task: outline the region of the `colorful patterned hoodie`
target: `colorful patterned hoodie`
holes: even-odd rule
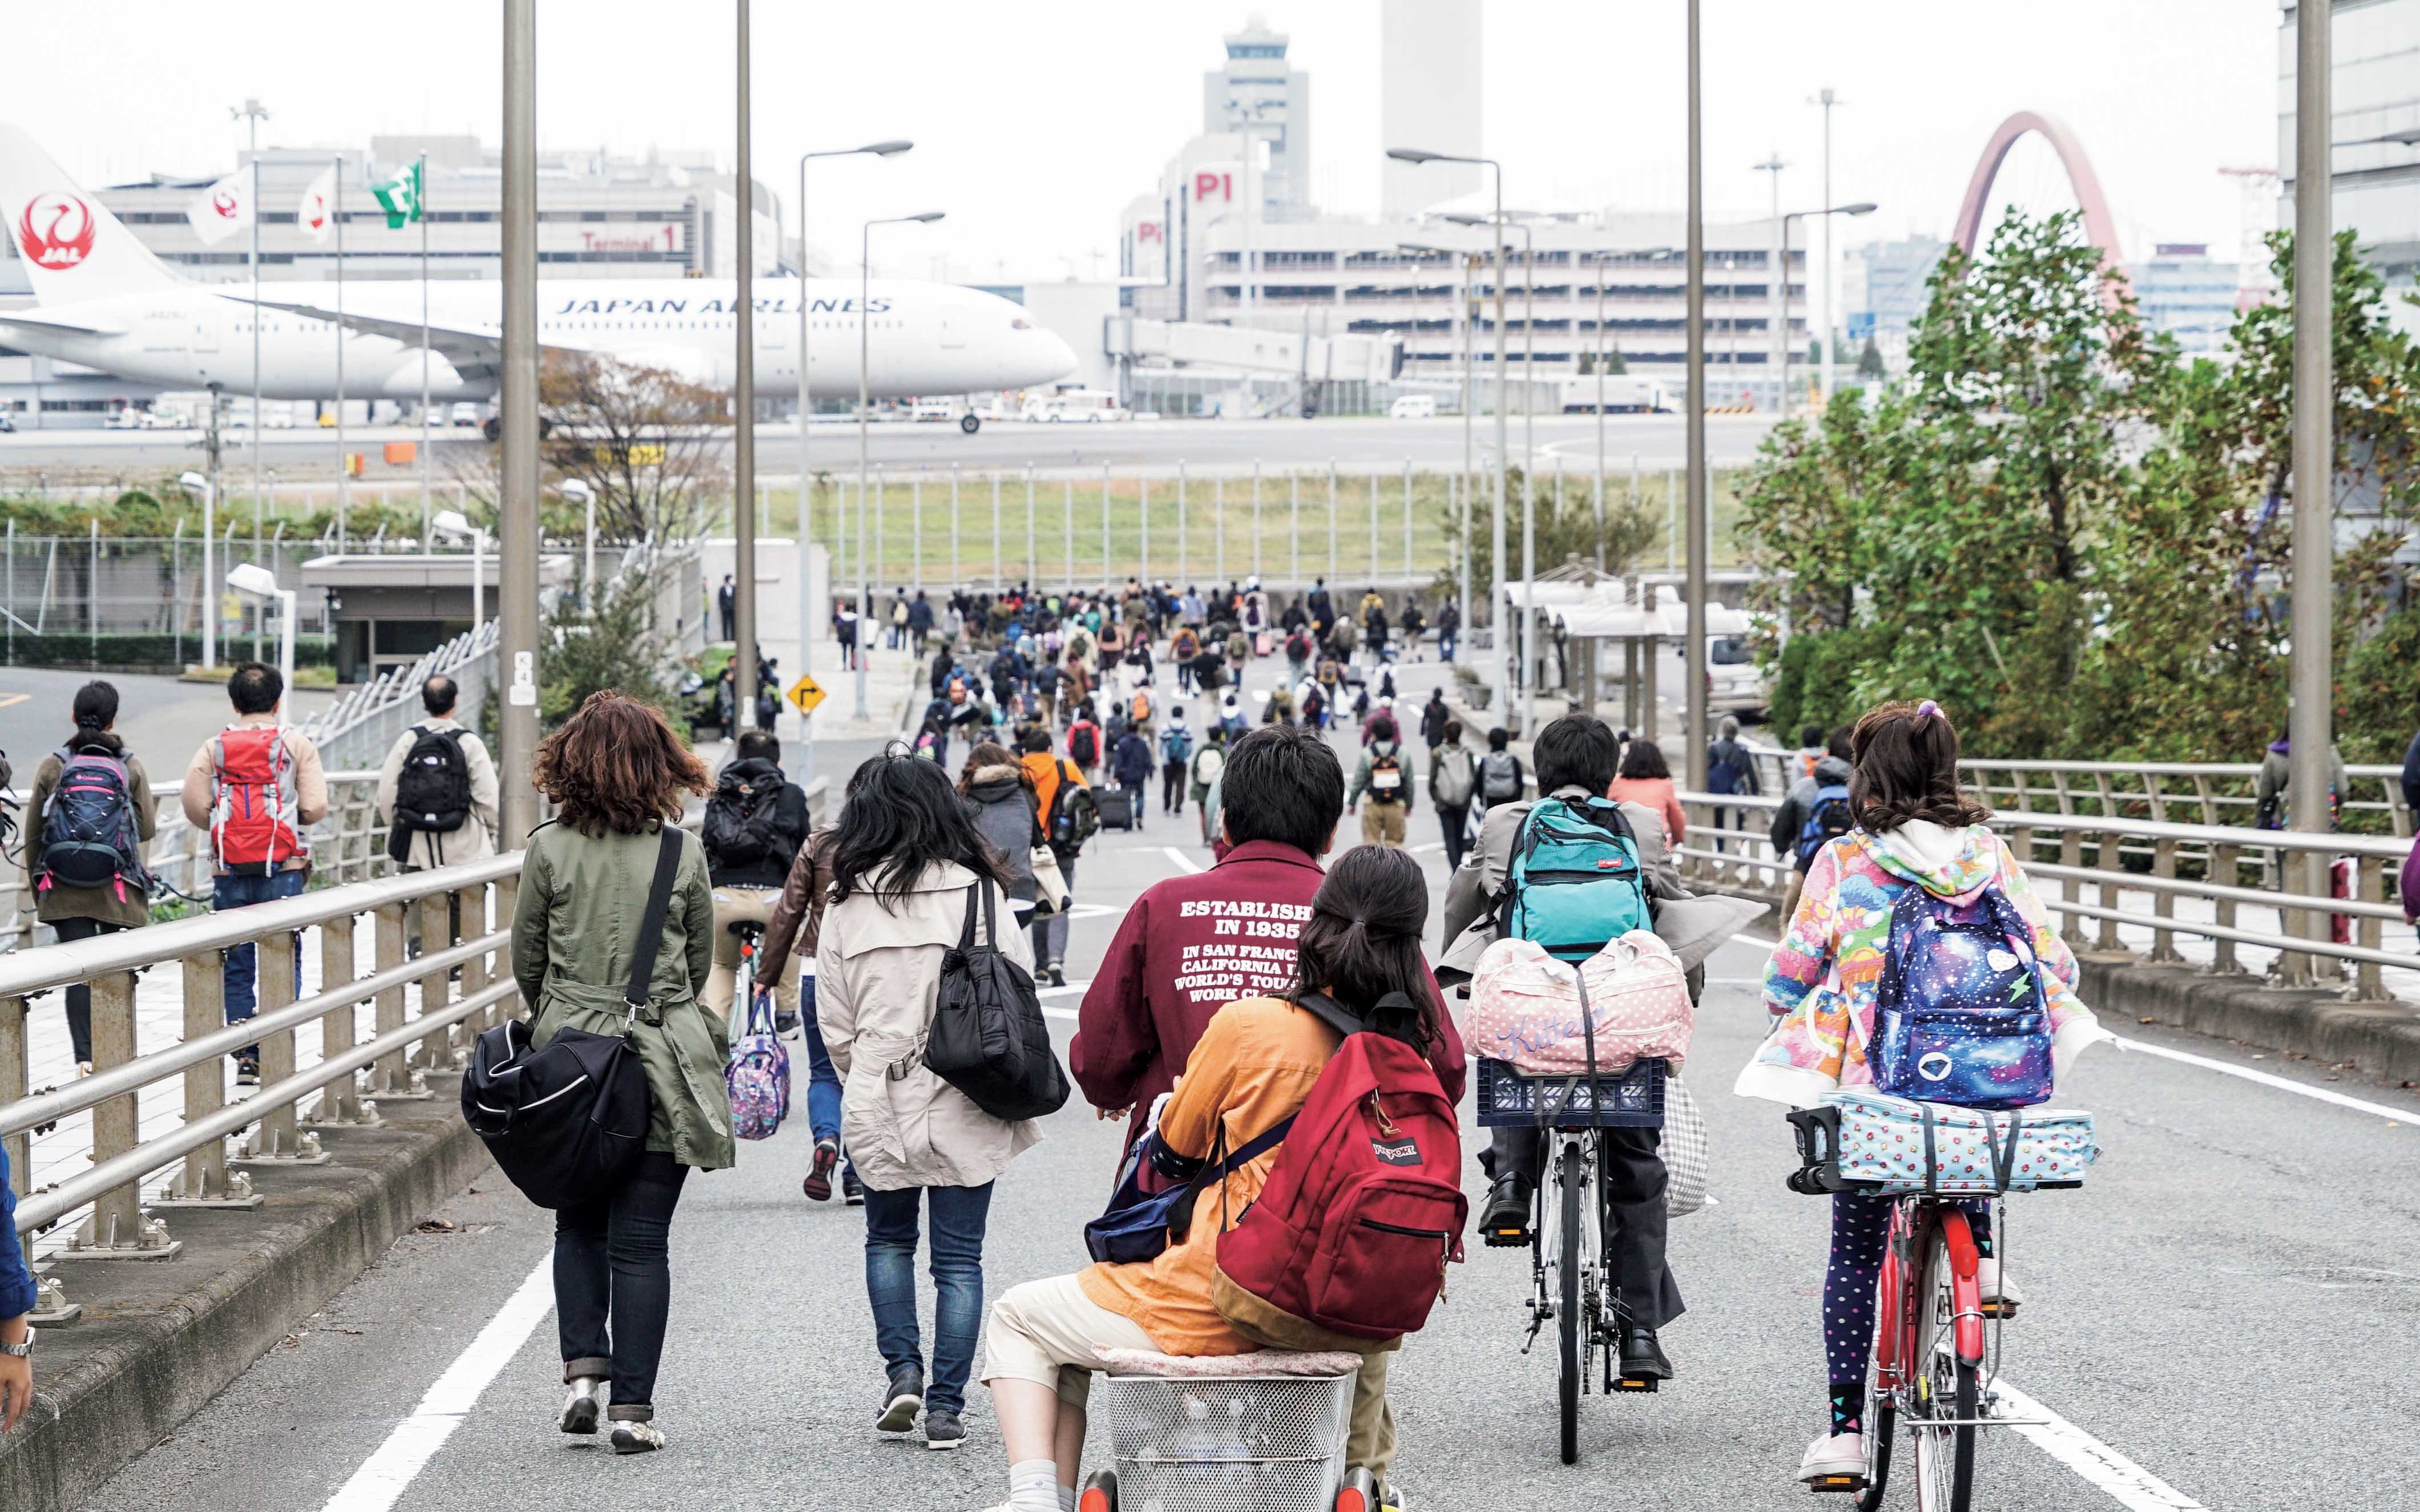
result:
[[[1795,914],[1788,922],[1767,967],[1763,996],[1775,1026],[1734,1085],[1737,1094],[1809,1107],[1834,1088],[1871,1085],[1867,1051],[1875,1031],[1876,1002],[1893,904],[1911,884],[1964,904],[1994,882],[2031,925],[2048,999],[2055,1072],[2063,1072],[2086,1045],[2110,1037],[2074,993],[2078,965],[2011,854],[1994,832],[1980,825],[1954,829],[1921,820],[1878,835],[1858,828],[1827,843],[1811,863]]]

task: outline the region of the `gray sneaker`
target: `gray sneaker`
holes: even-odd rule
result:
[[[925,1449],[935,1451],[952,1451],[960,1447],[965,1438],[965,1429],[958,1412],[944,1409],[934,1409],[926,1411],[923,1426]]]
[[[909,1365],[892,1373],[884,1394],[884,1405],[875,1424],[878,1431],[889,1433],[906,1433],[913,1427],[923,1404],[924,1385],[922,1368]]]

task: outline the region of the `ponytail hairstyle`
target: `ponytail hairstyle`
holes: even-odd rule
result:
[[[1850,802],[1855,823],[1869,833],[1880,834],[1915,820],[1925,820],[1949,827],[1962,827],[1988,820],[1992,811],[1962,791],[1958,778],[1959,742],[1954,728],[1936,702],[1892,701],[1871,709],[1856,721],[1851,738],[1853,771],[1849,785]]]
[[[1420,945],[1429,909],[1429,883],[1419,862],[1402,848],[1364,844],[1346,852],[1330,866],[1298,935],[1295,980],[1286,995],[1295,1002],[1313,993],[1323,993],[1365,1020],[1381,998],[1401,992],[1414,1004],[1413,1043],[1423,1050],[1438,1041],[1441,1011]]]

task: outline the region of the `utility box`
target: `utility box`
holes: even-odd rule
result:
[[[409,465],[416,459],[417,443],[412,441],[388,441],[383,446],[383,461],[390,466]]]

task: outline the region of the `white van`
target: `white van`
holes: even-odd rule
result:
[[[1130,420],[1132,416],[1112,392],[1083,389],[1075,389],[1028,398],[1023,412],[1023,419],[1047,423],[1095,423]]]
[[[1389,418],[1397,420],[1423,420],[1435,418],[1438,409],[1435,397],[1430,394],[1411,393],[1397,397],[1390,406]]]

